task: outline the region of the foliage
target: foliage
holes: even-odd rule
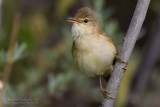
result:
[[[83,6],[87,6],[91,8],[97,12],[100,18],[101,25],[104,30],[114,41],[118,48],[120,47],[124,36],[124,32],[123,27],[119,24],[120,20],[118,20],[115,16],[117,9],[114,5],[107,6],[112,3],[108,1],[102,0],[83,0],[79,1],[73,0],[58,0],[60,1],[52,0],[27,0],[29,1],[21,0],[4,0],[3,6],[2,25],[2,32],[0,36],[0,76],[2,79],[2,75],[6,61],[6,57],[8,53],[8,46],[10,41],[10,37],[12,29],[13,17],[16,12],[19,11],[22,17],[20,21],[20,26],[18,38],[15,46],[14,59],[12,70],[7,87],[6,94],[3,98],[7,103],[8,99],[12,100],[10,104],[6,104],[3,106],[15,106],[22,105],[20,100],[17,104],[13,103],[13,99],[29,99],[34,102],[33,98],[39,99],[37,103],[32,106],[39,107],[39,106],[43,107],[56,105],[56,107],[72,106],[77,104],[81,106],[88,107],[96,107],[99,105],[102,98],[98,88],[99,86],[97,77],[96,79],[88,78],[82,75],[75,70],[71,53],[72,43],[71,30],[71,25],[65,21],[68,16],[74,16],[76,10]],[[132,56],[128,70],[124,78],[124,81],[121,86],[117,106],[120,107],[120,106],[124,107],[132,84],[132,79],[135,74],[137,69],[143,53],[142,44],[138,44],[135,49],[135,51]],[[156,0],[151,5],[153,11],[158,13],[158,8],[157,4],[160,1]],[[122,22],[128,25],[130,23]],[[126,8],[130,8],[127,5]],[[143,39],[142,41],[144,45]]]

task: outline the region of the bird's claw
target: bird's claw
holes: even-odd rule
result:
[[[101,88],[100,89],[105,98],[110,99],[115,99],[111,96],[107,94],[111,94],[106,90],[107,89]]]
[[[121,59],[118,55],[115,55],[116,60],[123,63],[127,63]]]

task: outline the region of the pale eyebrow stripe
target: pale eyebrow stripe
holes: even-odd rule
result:
[[[78,18],[78,20],[82,20],[87,19],[93,21],[93,19],[89,18],[85,17],[87,18]]]

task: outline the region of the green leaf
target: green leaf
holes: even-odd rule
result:
[[[27,46],[26,45],[24,42],[23,45],[22,43],[19,47],[18,44],[16,44],[15,49],[15,51],[13,61],[14,62],[22,58],[26,55],[24,52],[25,51]]]

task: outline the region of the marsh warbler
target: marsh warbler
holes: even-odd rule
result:
[[[77,70],[78,71],[85,75],[89,77],[93,77],[98,76],[100,77],[100,89],[103,94],[106,98],[112,98],[107,91],[102,86],[101,80],[101,76],[106,76],[110,74],[113,69],[113,63],[114,59],[116,59],[120,61],[122,61],[118,55],[117,54],[117,50],[114,43],[110,37],[103,31],[100,25],[99,17],[98,16],[94,11],[87,7],[82,7],[84,8],[79,9],[76,14],[74,18],[68,18],[67,22],[71,22],[73,23],[72,28],[73,45],[72,48],[72,54],[75,66]]]

